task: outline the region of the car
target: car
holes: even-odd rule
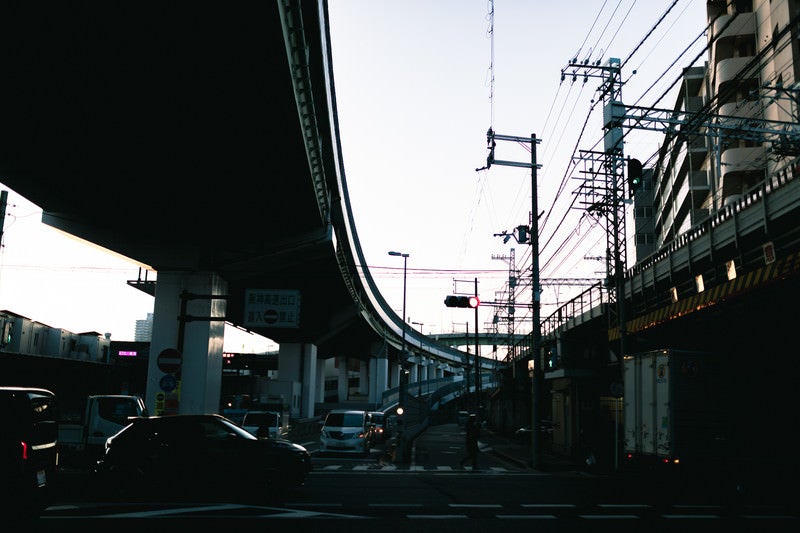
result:
[[[355,410],[335,409],[328,413],[321,429],[320,442],[320,452],[339,452],[368,454],[370,450],[369,431],[369,418],[366,410]]]
[[[280,413],[273,411],[247,411],[242,420],[241,426],[249,432],[259,438],[285,438]]]
[[[285,488],[295,488],[303,485],[312,467],[310,454],[304,447],[285,439],[259,439],[230,420],[218,414],[178,414],[136,418],[119,432],[106,440],[104,452],[93,469],[93,481],[114,494],[128,496],[143,493],[162,496],[216,496],[233,497],[240,496],[257,497]]]
[[[372,411],[368,413],[370,426],[370,442],[374,444],[377,443],[383,443],[390,437],[390,433],[388,429],[388,420],[384,412],[376,411]]]
[[[514,433],[514,437],[517,442],[526,445],[531,445],[532,434],[530,426],[525,426],[517,429]],[[543,437],[545,439],[552,439],[552,435],[554,431],[555,425],[552,420],[543,419],[539,421],[539,432]]]
[[[15,387],[5,386],[0,388],[0,410],[3,420],[0,436],[0,508],[4,517],[36,518],[53,501],[52,487],[58,464],[57,443],[58,400],[55,394],[47,389],[32,387]]]

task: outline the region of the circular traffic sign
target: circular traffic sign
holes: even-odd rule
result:
[[[182,355],[177,349],[171,348],[167,348],[160,352],[157,358],[157,365],[160,370],[165,373],[176,373],[180,369],[182,362]]]
[[[177,381],[176,377],[172,374],[165,374],[161,379],[159,384],[162,391],[167,392],[171,392],[175,389],[177,385]]]
[[[264,321],[268,324],[273,324],[277,322],[278,318],[278,314],[277,310],[273,309],[269,309],[264,312]]]

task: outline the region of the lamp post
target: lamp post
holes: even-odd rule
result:
[[[409,254],[396,251],[388,251],[389,256],[403,257],[403,295],[402,338],[400,360],[400,369],[398,389],[398,406],[403,409],[403,413],[409,407],[406,405],[407,393],[407,376],[405,366],[407,360],[406,347],[406,297],[407,275],[407,261]],[[405,422],[402,415],[400,415],[401,424],[398,436],[398,443],[396,451],[396,462],[405,462],[406,456],[405,429]]]

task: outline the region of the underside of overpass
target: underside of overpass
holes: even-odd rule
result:
[[[273,327],[267,322],[245,327],[280,344],[314,345],[318,359],[340,356],[368,359],[379,350],[391,361],[398,362],[402,321],[386,304],[365,268],[350,210],[339,146],[325,1],[282,1],[222,8],[194,4],[190,12],[175,4],[118,4],[98,1],[40,9],[25,3],[1,6],[0,27],[4,81],[0,86],[0,113],[4,117],[0,147],[0,180],[44,209],[44,223],[139,262],[143,275],[129,284],[155,295],[159,281],[208,273],[224,281],[225,320],[239,326],[246,325],[245,303],[247,289],[296,290],[301,294],[299,327]],[[408,343],[460,365],[463,353],[410,331]],[[157,272],[156,284],[147,281],[148,270]]]

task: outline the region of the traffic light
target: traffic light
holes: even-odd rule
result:
[[[3,325],[0,340],[0,345],[5,346],[9,345],[13,339],[13,323],[9,321],[3,322]]]
[[[472,308],[477,308],[480,304],[480,299],[476,296],[464,296],[450,295],[445,298],[444,302],[447,307]]]
[[[627,171],[629,191],[629,195],[632,197],[642,184],[642,178],[643,172],[642,163],[636,159],[628,159]]]

